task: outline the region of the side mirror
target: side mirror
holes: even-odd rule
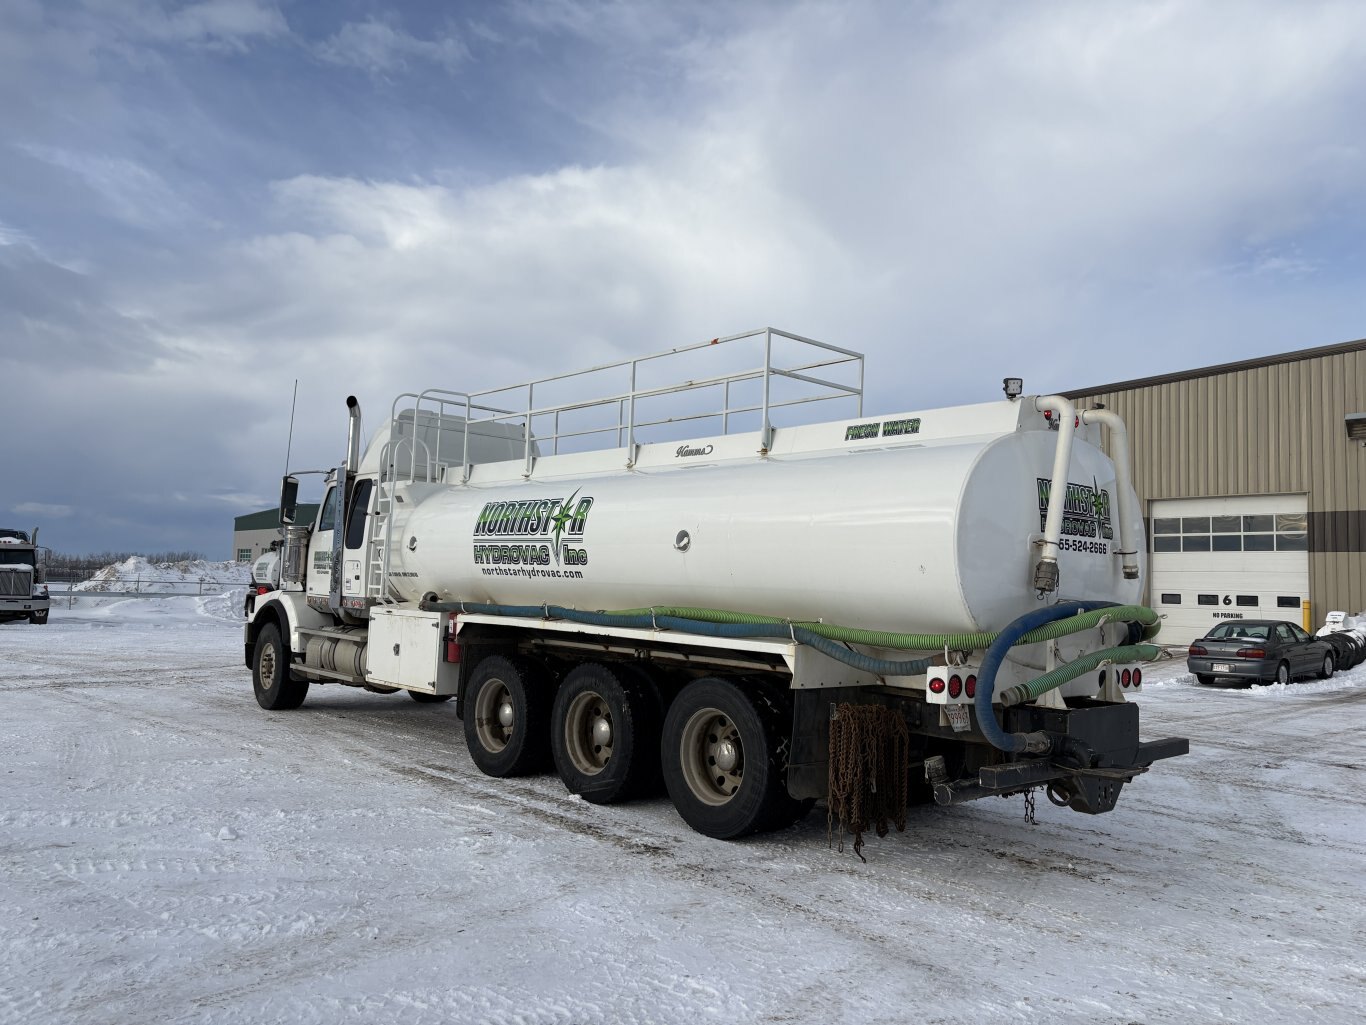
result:
[[[282,481],[279,511],[279,517],[281,525],[287,525],[295,523],[297,512],[297,498],[299,483],[298,478],[291,476],[285,476]]]

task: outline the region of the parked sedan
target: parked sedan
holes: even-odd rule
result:
[[[1327,678],[1333,675],[1335,668],[1334,648],[1328,642],[1312,637],[1297,625],[1289,622],[1265,620],[1240,620],[1221,623],[1191,645],[1188,652],[1188,667],[1200,683],[1207,685],[1217,682],[1270,682],[1289,683],[1293,678],[1311,675]]]

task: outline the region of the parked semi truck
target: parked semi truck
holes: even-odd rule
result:
[[[367,446],[362,447],[359,403],[350,397],[346,460],[329,472],[315,522],[294,524],[300,474],[286,476],[281,495],[282,545],[255,566],[244,639],[258,704],[271,711],[300,707],[312,685],[336,683],[454,704],[473,764],[494,778],[555,770],[570,791],[602,804],[665,788],[684,821],[709,837],[728,838],[788,825],[822,798],[854,833],[903,818],[907,801],[959,802],[1044,788],[1053,803],[1091,814],[1112,810],[1123,786],[1158,760],[1187,752],[1184,738],[1141,741],[1136,703],[1158,618],[1140,604],[1146,564],[1142,519],[1128,473],[1128,441],[1121,418],[1102,408],[1078,410],[1062,396],[1022,396],[1019,379],[1006,379],[1002,401],[871,416],[862,411],[863,357],[857,353],[770,328],[523,385],[471,393],[432,389],[400,395]],[[763,351],[760,366],[698,375],[695,360],[748,344]],[[593,400],[537,401],[563,384],[621,374],[624,383]],[[820,400],[840,402],[851,412],[827,422],[774,424]],[[692,360],[682,382],[656,385],[662,365]],[[1108,430],[1113,460],[1099,445]]]
[[[29,532],[15,528],[0,528],[0,620],[28,619],[30,623],[42,625],[48,622],[50,606],[49,588],[46,582],[44,553],[48,550],[38,545],[38,529]]]

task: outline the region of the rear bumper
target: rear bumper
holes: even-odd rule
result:
[[[1210,657],[1188,657],[1187,662],[1189,671],[1194,674],[1212,676],[1223,679],[1243,679],[1266,680],[1275,678],[1276,664],[1262,661],[1251,661],[1235,659],[1218,659]],[[1228,665],[1228,669],[1215,670],[1216,665]]]

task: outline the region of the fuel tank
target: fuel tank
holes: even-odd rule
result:
[[[888,630],[935,632],[994,631],[1041,603],[1032,583],[1052,480],[1057,433],[1027,399],[777,430],[768,451],[756,451],[757,435],[731,435],[643,446],[628,468],[620,450],[536,459],[531,474],[521,460],[475,466],[466,483],[399,484],[392,531],[391,584],[402,597],[607,610],[672,605],[698,606]],[[1138,602],[1147,565],[1136,579],[1123,578],[1118,515],[1138,515],[1133,489],[1119,493],[1114,464],[1098,446],[1098,428],[1080,428],[1072,446],[1059,557],[1059,598]]]

